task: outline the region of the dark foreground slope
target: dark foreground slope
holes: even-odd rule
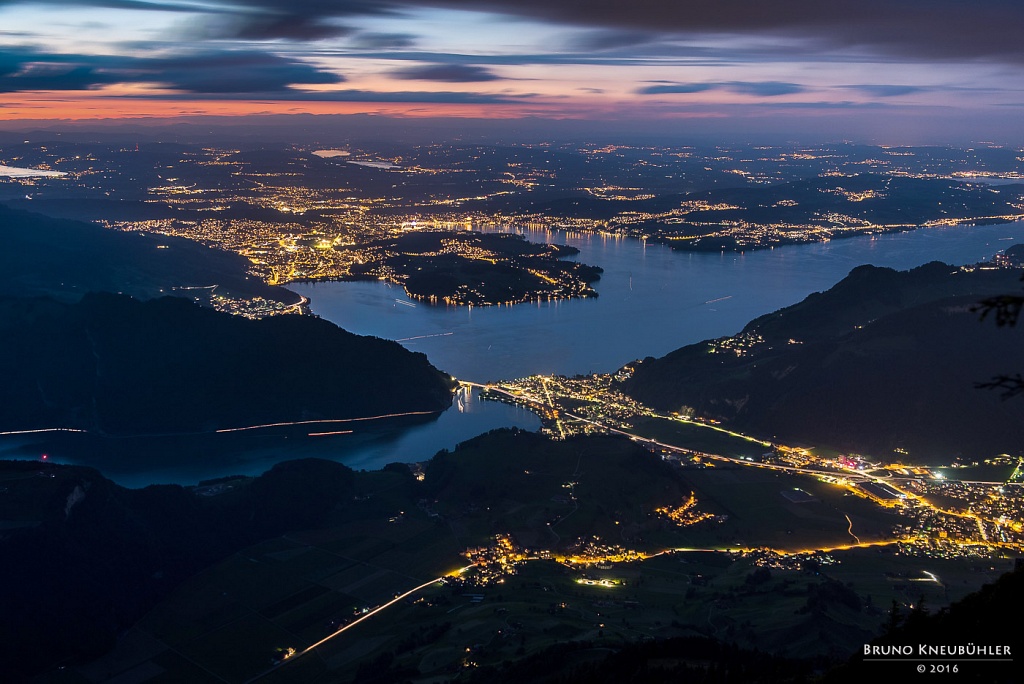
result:
[[[144,302],[113,294],[90,294],[74,305],[47,299],[0,299],[0,426],[6,429],[74,428],[118,434],[202,431],[270,422],[357,417],[415,411],[441,411],[450,404],[451,380],[428,363],[423,354],[409,352],[394,342],[354,335],[316,317],[289,315],[253,321],[199,307],[186,300],[168,297]]]
[[[551,502],[549,497],[578,469],[580,505],[577,517],[558,529],[565,535],[614,529],[616,519],[632,525],[647,503],[678,498],[682,480],[655,456],[623,438],[592,437],[556,442],[525,432],[504,430],[477,437],[428,467],[427,481],[419,483],[406,466],[392,466],[378,472],[356,472],[335,462],[311,459],[283,462],[258,478],[227,478],[199,487],[164,485],[129,491],[92,469],[35,462],[0,461],[0,600],[5,618],[0,623],[0,657],[9,675],[31,673],[89,661],[114,646],[115,637],[196,573],[264,540],[289,534],[278,546],[291,546],[299,530],[320,530],[312,535],[331,548],[320,564],[382,577],[385,567],[396,571],[395,593],[465,562],[457,556],[465,548],[452,539],[455,529],[465,545],[486,544],[493,530],[539,536],[547,524],[527,514],[548,504],[551,514],[565,516],[573,504]],[[231,596],[219,591],[170,599],[182,628],[160,638],[202,641],[214,623],[244,641],[246,619],[233,626],[240,602],[277,604],[282,578],[256,561],[267,549],[242,552],[230,574]],[[318,588],[296,604],[328,597],[335,610],[312,623],[313,629],[332,631],[319,623],[338,614],[348,616],[354,603],[371,600],[358,591],[358,573],[339,585],[305,567],[287,581]],[[534,478],[541,491],[508,481],[508,468],[489,469],[473,461],[500,459],[516,470],[540,466]],[[243,654],[217,656],[263,671],[272,652],[269,648],[252,662]],[[479,486],[472,499],[480,511],[466,511],[465,482]],[[400,545],[390,544],[387,537],[407,529],[419,531]],[[443,515],[431,517],[421,508],[426,496]],[[352,563],[373,547],[372,564]],[[275,573],[289,557],[272,554]],[[388,558],[399,551],[405,560],[395,567]],[[388,584],[380,595],[394,596]],[[354,597],[338,590],[347,584]],[[186,618],[191,609],[204,617]],[[386,522],[398,513],[402,523]],[[556,546],[557,535],[543,541]]]
[[[462,442],[454,452],[442,451],[433,457],[426,469],[425,494],[438,502],[435,509],[471,539],[482,543],[490,534],[511,534],[524,546],[565,550],[574,540],[593,536],[639,544],[646,533],[662,525],[652,513],[657,507],[680,505],[692,491],[680,475],[680,471],[633,442],[615,436],[574,437],[557,442],[537,433],[499,430]]]
[[[1006,684],[1020,682],[1022,673],[1020,662],[1024,639],[1017,624],[1024,607],[1024,568],[1019,559],[1015,571],[1004,574],[996,581],[941,610],[931,612],[926,605],[909,612],[894,612],[890,614],[889,628],[885,635],[871,642],[868,656],[862,650],[853,656],[848,663],[829,672],[824,679],[824,684],[833,684],[861,682],[885,668],[894,675],[912,676],[922,673],[955,677],[958,681],[981,682],[988,684]],[[957,653],[954,657],[933,657],[930,661],[922,657],[922,646],[925,654],[932,652],[932,647],[944,647],[947,652]],[[878,662],[869,659],[883,657],[875,654],[887,652],[897,654],[890,662]]]
[[[1003,401],[997,392],[974,389],[976,383],[1024,369],[1024,330],[996,327],[991,321],[981,322],[971,308],[983,297],[1020,290],[1019,271],[965,271],[934,262],[908,272],[868,266],[860,267],[827,292],[814,294],[798,304],[752,321],[738,336],[689,345],[662,358],[644,360],[625,384],[626,391],[641,401],[669,411],[689,407],[703,415],[720,419],[739,429],[770,437],[879,454],[900,448],[923,460],[961,455],[975,457],[1019,451],[1024,442],[1024,402]]]
[[[528,681],[540,684],[595,684],[629,682],[656,684],[676,682],[707,683],[741,682],[746,683],[816,682],[820,684],[857,684],[881,677],[882,682],[931,676],[953,678],[960,682],[983,682],[987,684],[1007,684],[1020,681],[1020,666],[1015,661],[1023,641],[1013,622],[1024,607],[1024,569],[1019,568],[941,611],[930,613],[927,608],[906,614],[893,613],[887,634],[864,645],[870,648],[899,648],[912,654],[865,661],[863,647],[844,665],[836,666],[825,659],[788,659],[703,637],[692,637],[648,640],[610,648],[587,641],[559,645],[518,661],[475,670],[467,680],[472,683],[505,684]],[[920,647],[1001,647],[1010,657],[987,658],[983,655],[954,658],[921,657]]]
[[[254,542],[294,529],[317,525],[345,499],[350,500],[355,474],[343,465],[325,461],[308,460],[285,462],[241,488],[214,496],[174,485],[148,487],[141,490],[125,490],[91,469],[26,462],[0,461],[0,552],[5,561],[0,565],[0,596],[4,617],[0,622],[0,649],[6,681],[21,681],[21,677],[62,663],[94,658],[112,647],[117,634],[142,616],[154,603],[195,572]]]
[[[502,430],[475,438],[428,464],[422,482],[399,464],[374,472],[356,472],[336,463],[311,459],[281,463],[259,478],[229,478],[194,488],[159,486],[127,491],[86,468],[0,461],[0,606],[0,652],[7,681],[45,671],[44,682],[122,681],[153,677],[169,682],[248,681],[270,671],[268,682],[443,680],[504,682],[647,681],[745,682],[814,681],[813,672],[845,659],[879,633],[891,600],[965,595],[959,580],[1007,563],[1002,560],[926,562],[948,585],[923,584],[899,590],[892,578],[917,577],[911,560],[871,550],[850,553],[840,564],[807,563],[771,571],[736,553],[690,551],[661,554],[640,563],[571,567],[536,557],[493,584],[484,571],[440,584],[429,580],[467,564],[460,554],[510,532],[519,544],[533,536],[537,550],[571,550],[577,535],[600,535],[605,544],[644,549],[689,547],[686,528],[658,531],[652,506],[685,492],[688,476],[622,437],[580,437],[555,442],[522,431]],[[284,647],[305,648],[421,583],[424,588],[305,656],[274,669],[274,656]],[[1013,593],[998,595],[989,605],[1015,610]],[[611,587],[579,583],[582,578],[614,578]],[[555,494],[572,481],[575,500]],[[1000,624],[988,618],[989,634]]]

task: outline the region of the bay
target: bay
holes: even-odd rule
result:
[[[943,228],[861,237],[740,254],[674,252],[664,246],[608,235],[551,231],[521,231],[529,240],[566,243],[580,249],[578,260],[604,268],[596,298],[501,307],[434,307],[411,301],[401,288],[381,282],[336,282],[293,284],[288,287],[311,299],[313,312],[355,333],[397,340],[411,350],[425,353],[434,365],[462,379],[480,382],[544,373],[575,374],[612,371],[637,358],[662,355],[685,344],[736,333],[751,319],[797,302],[810,293],[828,289],[858,265],[868,263],[905,270],[935,260],[958,265],[978,262],[1024,239],[1024,222],[988,226]],[[480,399],[476,392],[461,393],[451,408],[435,419],[382,423],[342,436],[310,436],[311,429],[278,429],[216,435],[116,438],[70,433],[0,436],[0,458],[25,458],[94,466],[123,486],[138,487],[159,483],[187,484],[232,474],[257,475],[283,460],[307,457],[329,458],[358,469],[374,470],[393,462],[419,462],[474,436],[502,426],[538,430],[539,419],[524,409]]]
[[[293,284],[288,287],[310,299],[313,312],[352,332],[400,341],[408,349],[425,353],[435,366],[461,379],[482,382],[541,374],[571,375],[612,371],[635,359],[662,355],[687,344],[736,333],[751,319],[797,302],[813,292],[827,290],[861,263],[906,270],[934,260],[956,265],[976,263],[1017,242],[1024,242],[1024,222],[984,226],[936,228],[852,238],[743,253],[708,253],[674,252],[665,246],[602,234],[519,230],[529,240],[568,244],[580,250],[577,260],[605,269],[597,285],[598,298],[488,307],[445,307],[413,302],[400,287],[381,282],[332,282]]]

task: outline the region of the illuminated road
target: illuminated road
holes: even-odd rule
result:
[[[86,430],[70,428],[45,428],[43,429],[17,430],[0,432],[0,436],[8,436],[58,432],[86,433]]]
[[[382,419],[422,415],[431,415],[438,412],[434,411],[414,411],[412,412],[386,414],[374,416],[342,419],[327,419],[281,422],[231,428],[219,429],[214,432],[219,433],[225,433],[254,430],[276,427],[298,426],[303,425],[348,423],[356,422],[382,420]]]
[[[825,547],[807,549],[787,550],[774,549],[766,547],[732,547],[706,548],[684,547],[668,549],[651,555],[647,558],[652,558],[671,553],[700,552],[737,553],[748,553],[760,551],[770,551],[781,555],[810,554],[821,552],[827,553],[861,548],[880,547],[889,546],[904,543],[910,543],[912,539],[893,539],[879,541],[861,542]]]
[[[996,543],[990,539],[984,523],[1000,526],[1000,520],[990,519],[969,511],[963,512],[944,509],[894,483],[897,478],[870,474],[851,469],[840,470],[755,462],[723,455],[700,452],[701,457],[742,466],[760,468],[789,473],[844,480],[843,485],[855,490],[856,483],[869,481],[884,485],[897,492],[906,500],[913,500],[937,513],[972,520],[976,523],[980,538],[987,544],[1019,549],[1020,544],[1006,543]],[[634,441],[677,453],[694,454],[693,450],[637,435],[601,422],[564,411],[560,415],[600,428],[605,431],[625,436]],[[546,401],[527,394],[513,393],[499,386],[460,381],[462,385],[484,389],[503,395],[520,402],[525,401],[551,411],[557,411],[545,378],[540,378],[546,395]],[[719,427],[695,421],[652,413],[653,417],[681,422],[707,429],[711,429],[766,446],[774,446],[771,443]],[[843,549],[875,545],[874,543],[861,543],[859,538],[852,533],[852,521],[847,517],[849,525],[848,532],[858,543],[834,548]],[[556,426],[564,437],[561,424],[556,417]],[[1000,485],[1004,483],[977,483]]]
[[[294,304],[288,306],[281,312],[287,312],[293,310],[302,310],[302,308],[309,304],[309,299],[303,296],[300,296],[300,301]]]
[[[257,681],[283,666],[296,660],[305,655],[312,652],[320,646],[330,641],[359,624],[377,615],[389,607],[422,590],[443,580],[444,576],[429,580],[411,589],[389,601],[373,609],[354,621],[342,627],[331,634],[299,651],[277,666],[270,668],[248,680],[246,684]],[[472,564],[459,569],[456,573],[461,573],[474,566]]]
[[[862,542],[859,537],[853,533],[852,528],[853,523],[852,522],[848,515],[844,514],[844,518],[845,517],[849,525],[847,530],[849,535],[854,538],[858,545]]]
[[[647,438],[568,412],[563,412],[565,416],[594,426],[613,433],[625,436],[634,441],[641,442],[679,453],[692,453],[692,450],[658,441],[652,438]],[[703,453],[706,457],[721,461],[752,467],[758,467],[805,474],[836,476],[836,470],[819,470],[811,468],[773,464],[756,463],[733,457]],[[531,397],[513,393],[503,389],[499,386],[460,381],[464,385],[489,390],[509,397],[518,401],[528,401],[552,410],[557,410],[552,405]],[[679,419],[672,417],[658,415],[656,417],[683,422],[725,433],[767,446],[773,444],[715,426],[707,425],[703,423]]]
[[[440,333],[420,335],[409,337],[397,339],[395,341],[400,343],[403,342],[429,338],[442,337],[454,335],[454,332],[443,332],[445,333]]]
[[[542,376],[541,381],[542,386],[545,393],[547,407],[553,412],[556,429],[557,429],[561,438],[565,439],[565,432],[558,415],[558,410],[555,406],[548,386],[546,377]],[[569,415],[574,418],[576,418],[568,413],[565,415]]]
[[[324,424],[336,424],[372,421],[413,416],[433,415],[439,411],[412,411],[405,412],[362,417],[339,419],[326,419],[280,422],[219,429],[212,431],[178,432],[170,433],[144,433],[128,435],[105,435],[103,436],[123,439],[139,437],[155,437],[229,433],[265,429],[269,428]],[[90,434],[97,434],[92,431],[83,429],[56,427],[24,430],[0,431],[0,436],[10,436],[62,432]],[[314,433],[310,433],[311,436],[332,434],[344,434],[352,431],[345,431]]]

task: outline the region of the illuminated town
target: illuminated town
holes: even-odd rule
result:
[[[1024,612],[1024,1],[713,2],[154,0],[0,0],[0,684],[689,684],[839,684],[940,678],[1003,684],[1019,682],[1022,636],[1006,622]]]
[[[538,376],[486,385],[484,397],[517,403],[536,412],[543,419],[546,433],[558,440],[576,434],[610,433],[625,434],[684,469],[738,466],[811,476],[896,513],[899,519],[886,543],[898,544],[902,553],[940,558],[968,556],[991,557],[1024,550],[1024,485],[1018,474],[1024,461],[1017,457],[990,459],[985,465],[1006,470],[1016,466],[1007,481],[968,481],[955,478],[957,467],[922,467],[892,462],[880,463],[855,454],[818,455],[812,448],[773,443],[735,432],[688,414],[660,414],[615,390],[615,375],[598,375],[573,378],[557,376]],[[759,456],[736,457],[702,451],[639,435],[635,426],[651,419],[673,421],[748,442],[766,450]],[[701,509],[695,495],[677,507],[656,510],[679,525],[712,524],[717,516]],[[619,552],[594,556],[594,562],[623,559]],[[808,553],[806,549],[775,549],[773,554]],[[811,497],[800,491],[788,497],[797,502]],[[854,541],[847,548],[863,545],[851,531]],[[878,541],[864,542],[866,546],[878,545]]]
[[[916,148],[876,148],[877,158],[853,149],[726,148],[520,145],[506,149],[429,145],[410,148],[403,154],[381,154],[368,149],[293,147],[256,154],[237,148],[157,145],[140,148],[48,145],[0,148],[0,161],[15,169],[32,166],[37,175],[9,174],[0,184],[0,194],[21,200],[62,198],[86,200],[79,212],[114,201],[125,218],[94,217],[109,228],[189,238],[248,258],[251,273],[275,286],[295,281],[374,278],[405,286],[412,298],[439,305],[489,305],[594,296],[592,273],[551,265],[566,255],[550,247],[545,260],[524,264],[510,292],[485,290],[471,274],[456,287],[409,288],[409,279],[441,258],[478,267],[517,267],[517,256],[479,245],[477,232],[513,232],[517,229],[584,231],[663,242],[674,249],[743,250],[927,227],[1014,221],[1024,217],[1024,198],[972,181],[991,179],[1007,182],[1024,177],[1023,165],[987,162],[978,150],[948,150],[919,159]],[[748,200],[714,190],[681,195],[678,181],[685,174],[691,187],[713,187],[730,177],[765,195]],[[441,249],[409,251],[402,246],[403,235],[438,230],[447,236]],[[252,314],[282,312],[272,304],[219,303],[217,307]],[[894,208],[923,193],[929,208],[911,216]],[[538,198],[553,191],[582,198],[544,206]],[[572,159],[584,169],[560,168],[552,159]],[[792,182],[806,173],[817,174],[816,180]],[[614,179],[633,178],[631,186]],[[910,184],[897,192],[891,185]]]
[[[638,471],[646,458],[662,469],[643,474],[656,484],[625,502],[586,483],[590,445],[572,457],[576,465],[534,489],[537,470],[516,469],[527,495],[505,495],[503,482],[471,501],[482,474],[446,490],[433,460],[404,466],[402,451],[386,469],[339,476],[363,483],[330,515],[355,515],[333,528],[292,531],[224,560],[226,579],[199,577],[187,610],[240,611],[269,630],[247,658],[245,682],[303,666],[348,643],[408,662],[444,642],[422,671],[452,676],[569,639],[622,643],[683,634],[710,634],[757,648],[779,614],[797,623],[833,599],[868,636],[885,618],[878,602],[909,611],[922,595],[942,607],[1008,567],[1024,550],[1024,460],[1019,453],[939,462],[920,450],[875,454],[838,450],[734,428],[730,421],[676,401],[670,410],[655,409],[624,391],[646,362],[635,361],[612,372],[572,376],[547,373],[477,384],[444,375],[445,393],[458,384],[460,409],[474,395],[526,409],[540,419],[542,440],[570,446],[612,435]],[[502,307],[598,297],[602,269],[576,261],[577,249],[557,244],[560,236],[586,233],[607,241],[639,240],[691,251],[734,252],[885,232],[1024,219],[1021,150],[997,164],[960,148],[943,148],[923,162],[916,148],[652,147],[607,145],[411,146],[403,152],[310,145],[257,150],[195,145],[22,145],[0,148],[0,162],[39,173],[10,172],[0,182],[0,198],[20,208],[61,203],[119,233],[145,233],[167,250],[177,237],[244,258],[250,279],[272,286],[327,280],[378,280],[403,288],[405,299],[389,297],[387,307]],[[315,452],[305,440],[366,439],[375,423],[436,419],[433,410],[382,411],[369,415],[260,420],[212,429],[207,436],[290,440],[297,456],[336,455],[331,445]],[[249,320],[311,312],[309,298],[235,293],[218,282],[172,288],[174,293]],[[716,364],[753,362],[770,349],[801,350],[814,343],[800,331],[777,337],[752,329],[699,343],[699,353]],[[257,478],[211,479],[187,490],[203,501],[228,506],[249,496]],[[959,267],[958,274],[1018,269],[1017,259],[998,254],[987,262]],[[275,597],[236,606],[235,577],[252,573],[252,593]],[[705,307],[733,300],[725,291],[708,296]],[[64,516],[84,496],[71,486]],[[10,430],[8,438],[35,439],[36,430]],[[278,572],[291,573],[287,589],[275,590]],[[624,470],[601,475],[621,489]],[[900,213],[909,196],[919,200],[916,211]],[[450,331],[396,339],[406,344]],[[514,431],[497,437],[514,443],[523,437]]]

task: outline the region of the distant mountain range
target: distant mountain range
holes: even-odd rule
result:
[[[802,302],[752,321],[736,336],[689,345],[658,359],[646,358],[624,384],[626,393],[662,410],[687,411],[724,421],[735,428],[761,436],[883,456],[898,448],[909,451],[911,460],[938,463],[957,456],[977,459],[1004,452],[1019,453],[1024,443],[1024,401],[1003,401],[998,392],[976,389],[976,383],[1024,370],[1024,330],[998,327],[991,321],[980,322],[972,307],[985,296],[1020,291],[1019,271],[978,269],[968,271],[935,262],[906,272],[861,265],[827,292],[812,294]]]

